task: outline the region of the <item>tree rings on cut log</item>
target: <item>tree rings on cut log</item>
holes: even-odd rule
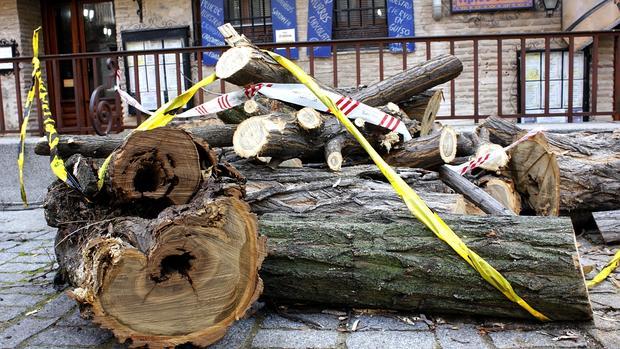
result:
[[[516,190],[514,184],[511,180],[488,175],[478,179],[478,184],[489,194],[504,206],[512,211],[519,216],[521,209],[521,199],[519,194]]]
[[[429,134],[432,130],[438,112],[443,98],[443,94],[442,90],[437,90],[430,99],[422,117],[420,129],[420,136],[425,136]]]
[[[320,113],[312,108],[306,107],[299,110],[296,114],[298,123],[303,129],[308,130],[313,130],[317,129],[321,126],[323,121]]]
[[[143,198],[152,199],[167,199],[174,204],[183,204],[188,202],[199,187],[201,180],[199,157],[197,147],[192,137],[185,130],[163,127],[147,131],[137,131],[131,134],[119,149],[113,153],[107,173],[109,187],[119,201],[130,201]]]
[[[455,159],[457,150],[457,137],[456,132],[452,128],[448,126],[444,126],[441,131],[440,136],[439,145],[440,155],[442,159],[445,163],[450,163]]]
[[[215,72],[218,78],[223,79],[230,83],[240,86],[244,86],[249,84],[265,82],[286,83],[296,83],[298,82],[287,70],[265,54],[249,46],[241,46],[231,48],[223,53],[217,63],[215,68]]]
[[[550,150],[545,135],[539,134],[529,140],[519,144],[510,151],[510,161],[509,166],[518,192],[523,194],[530,207],[535,210],[537,215],[548,216],[555,216],[559,215],[560,203],[560,171],[555,154]]]
[[[130,338],[132,347],[147,345],[152,348],[172,347],[188,343],[198,346],[206,346],[222,338],[230,324],[243,317],[262,291],[262,281],[257,274],[265,255],[264,240],[257,237],[257,221],[246,203],[232,197],[224,197],[199,204],[167,209],[153,223],[137,218],[125,218],[124,224],[111,223],[115,238],[104,235],[92,236],[77,252],[84,256],[77,270],[72,270],[74,277],[84,276],[71,294],[76,300],[91,307],[94,322],[113,331],[121,343]]]

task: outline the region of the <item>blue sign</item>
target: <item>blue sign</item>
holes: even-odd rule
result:
[[[307,41],[328,41],[332,39],[332,34],[333,0],[309,0],[307,33]],[[313,48],[315,57],[329,57],[331,54],[331,46],[318,46]]]
[[[201,0],[200,3],[201,18],[202,46],[220,46],[225,44],[223,37],[217,28],[224,24],[224,7],[223,0]],[[211,51],[203,52],[203,64],[210,66],[214,66],[219,58],[221,52]]]
[[[415,36],[414,23],[413,0],[387,0],[388,32],[389,37],[404,37]],[[400,43],[391,43],[389,46],[391,52],[402,52],[404,46]],[[408,52],[412,52],[415,48],[414,43],[407,43],[407,48]]]
[[[296,24],[297,22],[296,15],[296,7],[295,0],[271,0],[272,14],[273,41],[277,43],[292,42],[297,42]],[[276,48],[274,52],[292,59],[298,59],[298,49],[292,46],[289,50],[291,55],[287,54],[287,49],[281,48]]]

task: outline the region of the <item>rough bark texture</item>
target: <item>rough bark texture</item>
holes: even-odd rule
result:
[[[260,218],[260,232],[268,237],[268,256],[260,273],[265,282],[264,296],[279,302],[312,303],[398,310],[514,317],[532,319],[531,315],[491,286],[447,245],[436,237],[424,226],[410,216],[331,215],[265,215]],[[587,320],[593,317],[575,243],[571,222],[568,218],[488,216],[483,217],[442,215],[446,222],[464,240],[466,244],[484,258],[509,280],[517,293],[532,306],[554,320]]]
[[[269,170],[262,166],[256,166],[246,163],[235,166],[247,177],[246,190],[247,194],[246,199],[256,214],[275,213],[294,213],[371,214],[375,212],[409,212],[402,200],[376,169],[369,166],[360,166],[346,167],[338,174],[324,170],[306,168]],[[442,213],[457,213],[464,214],[469,212],[464,198],[460,194],[455,194],[439,180],[436,173],[422,170],[397,169],[407,182],[415,189],[433,210]]]
[[[87,157],[98,158],[105,158],[121,145],[127,135],[123,134],[116,134],[105,136],[77,135],[60,135],[58,146],[59,155],[64,158],[67,158],[74,154],[81,154]],[[207,140],[212,147],[223,147],[232,145],[232,137],[237,125],[207,125],[209,126],[193,127],[185,129],[196,137]],[[47,140],[42,139],[35,145],[35,153],[39,155],[49,155],[49,145]]]
[[[593,212],[592,215],[598,229],[604,239],[605,243],[609,244],[616,243],[620,242],[620,210],[614,210],[616,211],[611,211]]]
[[[486,213],[493,215],[515,215],[515,213],[506,207],[482,189],[475,185],[467,179],[446,166],[440,166],[438,170],[441,178],[444,182],[457,192],[463,195]]]
[[[455,133],[449,128],[443,128],[440,132],[436,132],[427,136],[415,138],[409,141],[397,146],[383,157],[389,164],[394,166],[409,167],[429,168],[446,163],[454,159],[457,149],[457,138]]]
[[[595,211],[620,209],[620,154],[620,134],[613,132],[590,134],[586,133],[570,134],[564,134],[544,133],[550,150],[555,155],[559,169],[560,182],[560,211]],[[488,129],[491,135],[491,141],[503,145],[508,145],[524,133],[518,126],[500,118],[493,117],[487,119],[481,127]]]

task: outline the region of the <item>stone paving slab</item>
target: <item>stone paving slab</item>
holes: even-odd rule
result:
[[[620,288],[610,281],[606,281],[590,292],[595,316],[593,322],[542,324],[532,321],[451,316],[437,316],[409,313],[371,312],[352,309],[263,308],[251,317],[235,323],[224,338],[210,347],[219,349],[282,348],[324,348],[347,349],[386,348],[423,348],[446,349],[476,348],[495,349],[522,348],[620,348]],[[91,321],[80,318],[75,302],[52,286],[53,248],[54,235],[44,224],[42,209],[24,211],[0,212],[0,348],[56,348],[128,348],[126,344],[117,343],[109,331],[98,328]],[[583,238],[578,237],[583,264],[592,264],[598,271],[607,262],[609,256],[618,246],[604,248]],[[17,221],[33,220],[19,229]],[[592,271],[587,277],[592,277],[596,271]]]

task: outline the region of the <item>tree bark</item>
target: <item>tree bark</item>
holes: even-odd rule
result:
[[[593,212],[592,215],[598,229],[602,236],[605,243],[610,244],[616,243],[620,242],[620,210],[614,210],[616,211],[611,211]]]
[[[259,225],[261,233],[267,236],[268,256],[261,270],[261,276],[265,282],[264,296],[278,302],[307,303],[414,311],[497,316],[532,319],[531,315],[490,285],[446,244],[433,235],[427,228],[410,216],[331,215],[327,216],[309,214],[299,215],[262,215]],[[575,243],[571,222],[568,218],[543,217],[475,216],[459,216],[443,215],[445,222],[475,251],[505,276],[519,295],[533,307],[554,320],[587,320],[593,317]]]
[[[252,211],[258,214],[273,213],[302,213],[315,214],[319,213],[344,214],[371,214],[375,212],[409,212],[402,200],[377,170],[367,166],[345,167],[339,175],[325,170],[304,168],[269,170],[262,166],[253,165],[246,163],[234,165],[246,176],[246,200],[252,206]],[[441,213],[465,214],[470,212],[463,197],[454,193],[439,180],[436,173],[422,170],[398,169],[400,173],[434,211]]]
[[[439,132],[435,132],[430,135],[416,138],[397,146],[383,157],[390,165],[403,167],[424,168],[429,168],[451,162],[455,157],[457,150],[457,137],[455,132],[449,127],[443,127]]]
[[[206,346],[220,339],[233,322],[242,317],[261,293],[262,285],[258,272],[264,256],[264,240],[258,238],[256,218],[243,201],[230,197],[211,197],[205,194],[188,205],[170,207],[153,220],[134,217],[116,217],[94,222],[65,224],[59,230],[56,239],[56,254],[61,270],[72,286],[70,295],[82,305],[82,309],[93,314],[94,322],[112,331],[121,343],[130,338],[132,347],[148,346],[152,348],[174,347],[185,343]]]
[[[63,158],[68,158],[74,154],[81,154],[87,157],[98,158],[105,158],[121,145],[127,136],[125,133],[105,136],[77,135],[60,135],[58,146],[59,155]],[[186,129],[194,136],[206,140],[213,147],[223,147],[232,145],[232,137],[237,125],[207,125],[209,126],[194,127]],[[46,139],[42,139],[35,145],[35,153],[38,155],[44,155],[49,156],[49,145]]]
[[[556,134],[546,132],[545,137],[548,143],[549,151],[554,154],[559,168],[559,210],[564,211],[592,211],[615,210],[620,209],[620,157],[620,137],[614,133],[599,133],[591,135],[587,133],[569,134]],[[491,141],[503,145],[509,144],[525,133],[522,129],[506,120],[495,117],[490,117],[480,127],[488,129],[491,135]]]

